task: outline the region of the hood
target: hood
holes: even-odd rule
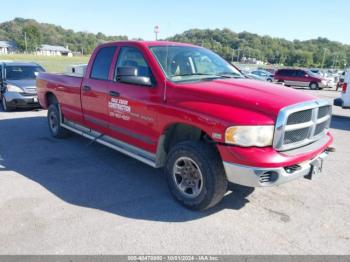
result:
[[[6,80],[6,83],[9,84],[19,87],[25,91],[27,93],[36,93],[36,79],[24,79],[22,80]]]
[[[205,111],[207,113],[217,117],[224,118],[231,122],[238,119],[242,120],[242,114],[250,113],[249,117],[254,119],[247,120],[251,124],[261,121],[267,121],[269,120],[274,122],[280,110],[286,106],[316,99],[315,97],[300,91],[287,87],[260,81],[244,79],[215,79],[217,80],[176,84],[174,85],[172,97],[176,100],[172,101],[180,105],[179,106],[193,110],[200,108],[201,112]]]

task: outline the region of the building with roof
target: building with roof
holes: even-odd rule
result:
[[[73,56],[72,52],[68,49],[68,47],[59,46],[49,45],[43,44],[45,45],[41,45],[41,46],[36,52],[37,55],[56,56],[69,56],[69,57]]]
[[[18,49],[16,43],[12,41],[0,41],[0,54],[8,54],[15,53]]]

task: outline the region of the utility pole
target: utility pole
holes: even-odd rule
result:
[[[233,64],[234,50],[235,49],[232,49],[231,60],[231,64]]]
[[[324,52],[321,66],[321,69],[323,69],[324,65],[326,52],[327,50],[328,49],[324,48]]]
[[[332,68],[334,69],[338,59],[338,55],[337,53],[334,57],[333,61],[333,65]]]
[[[241,49],[237,49],[237,62],[239,62],[240,50]]]
[[[24,33],[25,47],[26,54],[28,52],[27,41],[27,35],[25,31]]]

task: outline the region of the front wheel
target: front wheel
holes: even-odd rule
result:
[[[3,96],[2,95],[1,104],[4,112],[9,112],[13,110],[13,108],[9,106],[7,102],[6,101],[5,97]]]
[[[175,146],[169,153],[165,169],[169,187],[171,192],[177,201],[187,208],[194,210],[203,210],[211,207],[217,204],[223,197],[227,190],[227,186],[228,184],[222,162],[215,148],[211,145],[199,142],[190,141],[186,141]]]
[[[311,82],[309,86],[311,90],[318,90],[319,89],[319,85],[317,83],[313,82],[312,83]]]
[[[47,114],[49,129],[53,137],[60,138],[64,138],[68,136],[70,134],[68,130],[62,127],[61,124],[62,121],[58,106],[57,104],[51,104],[48,109],[48,114]]]

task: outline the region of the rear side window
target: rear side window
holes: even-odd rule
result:
[[[288,74],[287,70],[279,70],[276,75],[283,76],[287,76]]]
[[[305,71],[300,70],[298,71],[297,72],[296,76],[299,77],[305,77],[306,74]]]
[[[91,75],[90,77],[94,79],[103,80],[108,80],[109,71],[116,48],[115,46],[113,47],[105,47],[100,49],[97,54],[94,61],[92,68]]]

